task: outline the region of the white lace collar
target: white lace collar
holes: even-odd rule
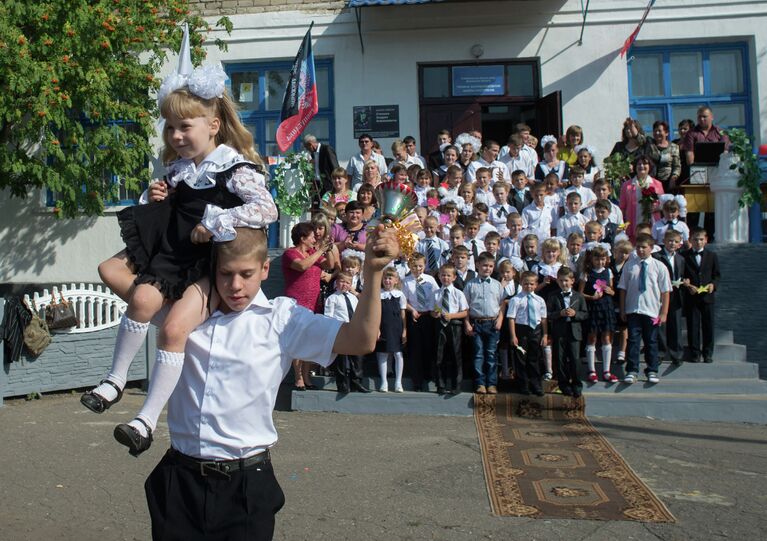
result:
[[[222,143],[197,166],[192,159],[179,159],[170,164],[170,177],[176,185],[183,182],[194,189],[204,189],[215,186],[215,174],[228,170],[238,163],[252,163],[234,149]]]

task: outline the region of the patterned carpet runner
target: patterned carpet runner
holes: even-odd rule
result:
[[[575,399],[561,395],[548,393],[543,397],[509,394],[475,395],[474,413],[482,454],[485,476],[492,510],[495,515],[504,516],[606,520],[629,520],[649,522],[675,522],[674,518],[665,506],[637,476],[612,446],[586,419],[583,398]]]

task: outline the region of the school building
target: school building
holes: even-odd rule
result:
[[[695,118],[695,109],[704,102],[713,108],[717,126],[745,128],[759,143],[767,141],[767,3],[760,1],[708,0],[661,0],[654,4],[634,45],[624,58],[618,53],[644,14],[647,0],[333,0],[202,0],[190,2],[192,8],[214,22],[224,14],[234,23],[233,33],[212,35],[228,42],[227,53],[210,45],[208,59],[223,61],[244,121],[252,130],[262,155],[276,154],[275,134],[289,70],[301,40],[312,21],[320,111],[307,130],[335,148],[342,164],[358,150],[356,138],[362,132],[371,133],[388,153],[392,140],[410,135],[416,136],[422,155],[436,149],[436,131],[448,127],[455,134],[474,128],[504,144],[515,123],[526,122],[538,137],[577,124],[583,127],[586,142],[596,149],[600,162],[620,137],[623,119],[636,116],[648,130],[655,119],[664,119],[674,128],[681,118]],[[97,282],[96,264],[121,248],[114,207],[102,217],[54,221],[46,192],[20,202],[0,193],[0,284],[75,282]],[[172,55],[162,76],[176,68]]]

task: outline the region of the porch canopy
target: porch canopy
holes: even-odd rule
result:
[[[445,1],[443,0],[349,0],[347,6],[351,8],[356,7],[398,5],[420,4]]]

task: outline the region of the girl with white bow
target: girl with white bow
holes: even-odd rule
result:
[[[218,305],[218,297],[209,284],[211,242],[231,241],[236,235],[235,227],[263,228],[277,219],[277,209],[265,183],[251,134],[240,122],[234,104],[225,91],[226,75],[219,63],[192,69],[186,27],[178,72],[164,79],[158,98],[163,122],[163,160],[168,166],[168,173],[164,180],[153,183],[141,198],[142,204],[125,209],[117,215],[126,248],[98,266],[102,281],[129,303],[117,333],[112,366],[108,374],[96,388],[82,395],[81,402],[90,410],[100,414],[120,400],[132,360],[144,342],[151,320],[167,305],[169,310],[160,330],[157,354],[145,403],[134,421],[116,426],[114,436],[135,456],[149,448],[159,415],[177,383],[183,366],[185,343],[190,332],[205,320]]]

